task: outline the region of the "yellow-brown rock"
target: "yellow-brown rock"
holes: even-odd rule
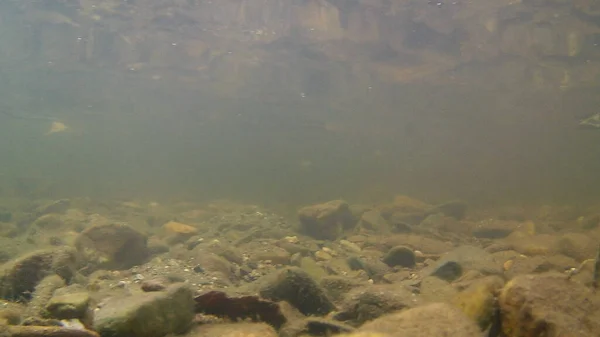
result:
[[[378,334],[388,337],[430,337],[435,336],[458,337],[480,337],[481,333],[477,325],[457,308],[448,304],[442,303],[433,303],[427,305],[386,315],[366,323],[358,329],[360,334],[351,334],[345,336],[377,336]]]
[[[597,336],[600,329],[600,295],[580,283],[568,279],[563,273],[548,273],[536,275],[524,275],[518,276],[506,284],[499,297],[499,303],[501,310],[503,332],[508,337],[552,337],[567,336],[590,337]]]
[[[270,326],[264,323],[224,323],[220,324],[215,324],[203,325],[196,329],[185,335],[188,337],[217,337],[215,336],[224,337],[276,337],[278,336],[275,330]]]
[[[495,310],[495,299],[497,292],[501,289],[505,282],[499,276],[491,276],[473,282],[468,288],[460,292],[450,302],[460,308],[465,314],[476,322],[477,322],[481,329],[484,329],[491,324],[493,315]]]
[[[190,225],[185,224],[174,221],[169,221],[163,225],[163,227],[167,232],[171,234],[175,234],[192,235],[197,233],[198,229]]]

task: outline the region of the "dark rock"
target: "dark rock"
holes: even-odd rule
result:
[[[147,237],[126,224],[114,223],[107,224],[95,225],[86,229],[80,233],[76,240],[75,245],[89,264],[91,269],[127,269],[135,265],[143,264],[149,255],[147,244]]]
[[[286,326],[279,331],[279,337],[293,337],[309,335],[312,336],[330,336],[342,333],[347,333],[355,331],[353,327],[340,322],[322,318],[310,317],[302,320],[296,321]]]
[[[284,269],[274,274],[268,275],[264,277],[259,287],[259,293],[261,297],[277,301],[287,301],[299,310],[302,314],[320,316],[325,315],[335,309],[335,306],[327,296],[325,292],[309,274],[299,268],[293,267]]]
[[[399,266],[411,268],[415,266],[416,261],[415,254],[410,248],[403,246],[396,246],[389,250],[387,254],[383,258],[383,262],[390,266],[390,267]]]
[[[267,300],[262,299],[257,296],[241,295],[243,296],[230,296],[224,292],[220,291],[209,291],[195,297],[195,312],[215,316],[228,318],[234,321],[242,319],[248,319],[264,322],[278,329],[287,321],[286,317],[282,313],[278,304]]]
[[[31,294],[39,282],[47,276],[55,274],[59,275],[64,280],[69,281],[75,273],[77,257],[74,249],[66,249],[46,250],[37,251],[26,255],[16,260],[5,263],[0,269],[0,296],[5,299],[12,300],[16,300],[29,299]]]

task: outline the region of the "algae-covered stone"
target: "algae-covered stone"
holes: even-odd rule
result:
[[[298,214],[302,230],[306,234],[318,239],[333,240],[339,237],[345,229],[352,227],[356,221],[346,202],[341,200],[335,200],[326,203],[304,207],[300,209]]]
[[[84,230],[76,239],[76,246],[92,268],[115,269],[126,269],[138,264],[142,264],[149,255],[149,251],[147,245],[147,237],[133,228],[125,224],[117,223],[105,224],[95,225]]]
[[[355,288],[348,292],[340,306],[340,310],[335,316],[336,319],[347,322],[354,325],[360,325],[367,321],[375,319],[391,312],[413,307],[419,304],[419,298],[412,293],[409,289],[400,284],[387,284],[383,285],[378,285]]]
[[[39,282],[48,275],[57,274],[65,280],[70,280],[75,273],[76,267],[76,252],[72,249],[57,249],[55,250],[42,250],[33,252],[13,261],[9,261],[0,267],[0,296],[5,299],[12,300],[28,299]]]
[[[502,330],[507,337],[528,336],[536,336],[557,337],[562,336],[597,337],[600,330],[600,296],[596,292],[580,283],[570,280],[562,273],[549,273],[534,275],[524,275],[518,276],[506,284],[499,297],[499,302],[502,314]]]
[[[416,262],[415,254],[412,249],[404,246],[397,246],[390,249],[387,254],[383,258],[383,262],[392,267],[397,266],[407,267],[411,268],[415,266]]]
[[[325,291],[307,272],[295,267],[284,269],[277,273],[266,276],[261,282],[259,290],[260,295],[264,298],[276,301],[287,301],[305,315],[324,315],[334,310],[335,306],[327,296]]]
[[[465,245],[457,248],[449,252],[443,256],[433,265],[425,269],[421,272],[423,276],[436,276],[450,282],[455,280],[461,276],[464,272],[471,270],[477,271],[484,275],[503,275],[502,261],[497,261],[493,255],[478,247]]]
[[[86,315],[90,301],[90,295],[86,292],[75,292],[77,293],[66,294],[52,297],[46,306],[46,309],[53,318],[62,319],[67,319],[82,318]]]
[[[496,307],[496,302],[495,297],[497,292],[501,289],[504,284],[503,279],[498,276],[491,276],[474,282],[467,288],[459,293],[450,302],[458,307],[469,317],[478,323],[481,329],[485,329],[491,324]]]
[[[179,283],[169,286],[166,291],[136,294],[126,297],[114,298],[110,300],[96,312],[93,323],[94,329],[104,337],[161,337],[171,333],[183,333],[188,329],[194,316],[194,310],[193,291],[184,284]]]

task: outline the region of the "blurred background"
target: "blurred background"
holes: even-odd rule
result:
[[[5,0],[0,2],[0,191],[1,197],[50,198],[86,196],[97,198],[138,198],[160,201],[235,199],[275,205],[292,205],[338,198],[359,202],[379,201],[400,193],[434,202],[450,198],[461,198],[476,204],[597,202],[600,195],[600,131],[578,129],[578,121],[600,112],[600,4],[599,0],[447,1],[409,0],[240,0],[212,1],[188,0]]]

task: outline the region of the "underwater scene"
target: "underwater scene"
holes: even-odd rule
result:
[[[0,0],[0,334],[18,337],[301,337],[600,337],[600,0]]]

